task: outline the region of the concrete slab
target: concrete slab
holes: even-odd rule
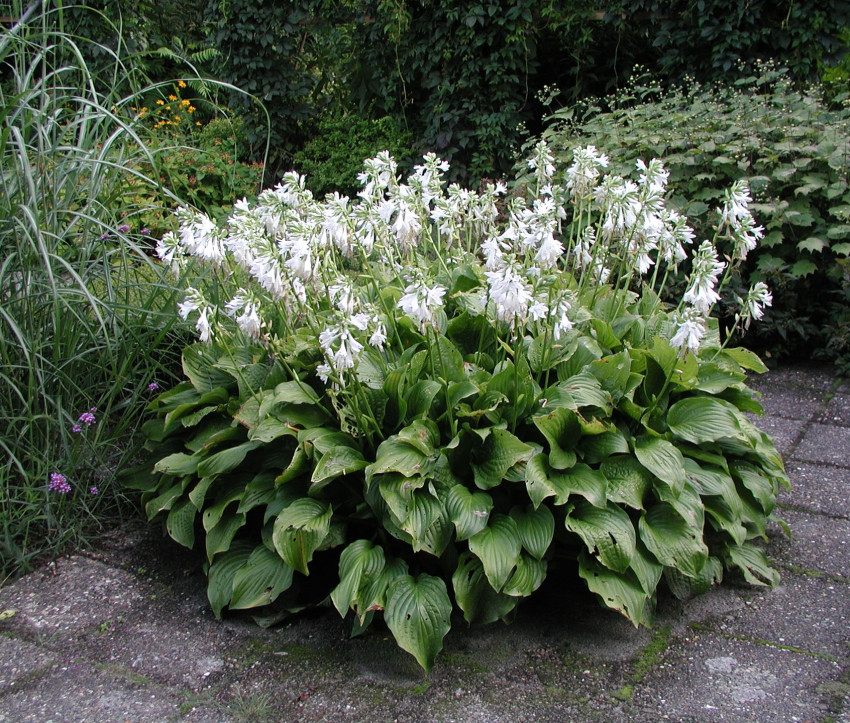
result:
[[[834,389],[836,384],[836,375],[835,368],[830,364],[807,362],[803,363],[784,364],[762,375],[751,374],[748,378],[748,385],[755,389],[761,390],[765,387],[803,387],[823,391],[830,391]]]
[[[827,711],[827,701],[817,690],[819,685],[834,680],[840,675],[841,666],[836,663],[709,632],[701,632],[675,642],[662,661],[635,690],[630,721],[656,721],[663,719],[693,723],[715,723],[721,721],[781,721],[786,722],[819,720]]]
[[[819,420],[825,424],[831,424],[841,426],[850,426],[850,394],[841,393],[836,395],[828,402],[824,411]]]
[[[710,626],[718,632],[729,633],[810,652],[815,655],[830,656],[840,661],[850,652],[850,586],[830,579],[787,573],[783,575],[780,585],[773,589],[766,589],[750,597],[743,606]]]
[[[820,412],[826,391],[807,387],[786,386],[770,384],[762,386],[759,390],[763,395],[761,401],[766,417],[779,417],[793,419],[808,420]]]
[[[796,460],[830,464],[841,466],[850,467],[850,428],[827,425],[817,423],[809,426],[793,453],[792,459]]]
[[[45,649],[21,640],[0,636],[0,695],[4,694],[23,682],[32,680],[49,671],[56,662],[56,656],[51,652]],[[0,623],[0,630],[2,630],[2,623]]]
[[[786,467],[792,486],[790,491],[782,491],[777,499],[781,504],[788,504],[805,508],[807,510],[850,519],[850,469],[792,461],[787,463]]]
[[[61,559],[41,570],[0,589],[0,608],[13,608],[18,613],[7,622],[12,631],[42,635],[52,633],[81,633],[122,617],[127,617],[131,610],[143,599],[132,576],[121,569],[79,556]]]
[[[779,533],[772,535],[767,551],[769,558],[791,569],[801,569],[835,576],[850,577],[850,521],[828,517],[821,515],[786,509],[781,511],[781,516],[791,528],[792,536],[790,540],[784,535]]]

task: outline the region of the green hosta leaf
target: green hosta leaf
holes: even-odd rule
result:
[[[219,353],[213,346],[201,343],[195,343],[185,348],[182,354],[182,362],[183,372],[197,391],[201,393],[209,392],[217,387],[227,387],[232,384],[232,377],[226,372],[214,367],[218,361]]]
[[[651,475],[639,461],[630,455],[616,455],[603,461],[598,471],[607,479],[607,499],[625,504],[636,509],[643,509],[645,496],[651,482]]]
[[[252,608],[270,604],[285,590],[292,584],[293,570],[276,553],[269,550],[263,545],[259,545],[253,551],[244,566],[237,571],[232,583],[233,591],[229,606],[231,610]]]
[[[202,461],[198,466],[198,477],[204,477],[229,472],[235,469],[242,463],[249,452],[261,446],[261,442],[257,441],[249,441],[213,454]]]
[[[223,515],[217,524],[206,532],[205,544],[208,561],[212,562],[216,555],[222,552],[229,550],[232,542],[236,534],[245,523],[246,519],[246,515],[234,512],[231,514]]]
[[[739,569],[750,584],[775,586],[779,581],[779,574],[771,566],[763,551],[752,544],[747,543],[739,546],[726,546],[725,555],[728,561],[726,566],[733,565]]]
[[[680,492],[685,483],[684,462],[683,456],[677,447],[665,439],[643,435],[634,440],[635,454],[639,462],[658,478],[670,486],[674,493]]]
[[[299,477],[309,472],[313,466],[310,458],[304,448],[300,446],[293,452],[292,458],[287,466],[275,479],[275,486],[278,487]]]
[[[430,347],[430,353],[433,357],[433,363],[437,376],[447,382],[460,382],[465,380],[463,357],[456,347],[449,339],[442,335],[436,335],[436,343]]]
[[[597,464],[609,457],[624,454],[630,454],[631,450],[628,440],[618,429],[613,428],[596,435],[582,437],[579,442],[578,449],[582,458],[589,464]]]
[[[533,417],[532,421],[549,443],[550,449],[548,457],[550,466],[557,469],[568,469],[576,463],[576,455],[573,450],[582,433],[576,413],[566,408],[558,408],[548,414]]]
[[[655,483],[654,490],[657,498],[661,501],[668,503],[685,521],[692,529],[702,530],[705,522],[703,502],[698,493],[696,487],[687,481],[678,493],[672,490],[668,485]]]
[[[238,571],[246,564],[254,549],[253,545],[246,541],[236,541],[230,549],[217,557],[210,566],[208,573],[207,595],[216,618],[220,618],[222,609],[230,602],[233,591],[233,582]]]
[[[214,476],[206,477],[200,479],[197,485],[189,492],[188,497],[197,510],[201,511],[206,498],[206,495],[209,489],[219,476],[215,475]]]
[[[722,582],[723,572],[722,564],[717,557],[709,557],[706,563],[697,576],[693,578],[685,575],[675,568],[665,567],[664,572],[665,581],[673,594],[680,600],[686,600],[694,596],[707,592],[715,584]]]
[[[289,566],[305,575],[309,574],[307,564],[311,561],[314,551],[318,549],[329,532],[332,509],[330,505],[311,498],[303,498],[297,500],[279,514],[274,522],[273,543],[278,553]]]
[[[642,515],[638,525],[641,540],[661,564],[675,568],[693,578],[697,577],[708,559],[708,550],[702,539],[702,530],[692,528],[667,502],[654,505]]]
[[[213,419],[205,423],[190,440],[185,443],[185,447],[196,453],[210,449],[223,442],[240,437],[244,440],[245,436],[245,430],[230,419]]]
[[[408,390],[404,400],[407,411],[406,419],[413,419],[424,416],[428,413],[435,399],[442,389],[441,384],[437,381],[429,379],[423,379],[415,384]]]
[[[482,562],[486,576],[494,590],[500,591],[503,587],[519,558],[522,543],[517,524],[512,518],[498,514],[491,517],[487,526],[469,539],[469,548]]]
[[[411,478],[427,472],[426,465],[429,457],[410,444],[396,437],[390,437],[382,442],[377,450],[375,462],[366,467],[366,480],[370,479],[376,474],[382,474],[396,471],[405,477]]]
[[[417,419],[397,433],[396,437],[400,440],[410,445],[427,457],[433,455],[440,441],[440,432],[435,422],[429,419]]]
[[[177,483],[146,503],[145,510],[148,520],[152,520],[159,513],[165,511],[170,510],[176,501],[183,492],[183,483]]]
[[[571,494],[579,494],[596,506],[605,508],[608,488],[608,480],[599,470],[595,470],[582,463],[578,463],[568,471],[555,471],[548,465],[545,453],[533,456],[526,466],[526,487],[530,498],[535,507],[539,507],[541,502],[548,497],[554,496],[556,505],[566,504]]]
[[[579,535],[590,553],[595,554],[603,565],[614,571],[622,573],[628,568],[635,554],[636,539],[634,527],[627,513],[617,505],[609,503],[606,508],[596,507],[582,500],[567,516],[565,522],[567,529]]]
[[[349,544],[340,556],[339,567],[339,583],[331,593],[332,602],[341,616],[345,616],[349,608],[355,611],[362,619],[368,611],[361,605],[361,590],[365,591],[368,586],[376,580],[385,567],[386,562],[383,549],[366,540],[360,539]]]
[[[741,432],[735,413],[726,403],[720,400],[707,397],[692,397],[678,401],[670,407],[667,416],[667,423],[672,433],[679,438],[698,444],[717,440],[722,438],[739,436]]]
[[[250,430],[248,435],[249,440],[267,444],[283,436],[289,436],[296,437],[300,428],[294,426],[289,420],[279,418],[273,415],[267,415],[259,423]]]
[[[445,509],[439,500],[426,490],[415,490],[411,496],[407,509],[407,516],[399,520],[399,527],[410,535],[412,540],[411,544],[414,552],[425,551],[437,556],[441,555],[451,539],[452,526]]]
[[[625,350],[617,354],[607,356],[591,363],[589,368],[591,372],[599,381],[603,389],[609,393],[616,400],[622,397],[627,386],[631,370],[631,360],[629,352]]]
[[[449,490],[444,502],[449,518],[456,528],[456,539],[462,542],[486,527],[493,504],[492,498],[486,493],[478,491],[472,492],[463,485],[455,485]]]
[[[524,509],[515,506],[510,511],[510,516],[516,523],[523,548],[539,560],[543,558],[553,539],[555,525],[554,518],[550,510],[544,504],[536,508],[530,505]]]
[[[304,382],[292,380],[278,384],[274,389],[272,398],[274,403],[285,403],[315,405],[319,403],[320,399],[318,393],[309,385]]]
[[[300,445],[312,456],[314,450],[322,455],[336,447],[343,446],[347,446],[353,449],[357,449],[357,443],[351,435],[341,432],[337,429],[326,427],[316,427],[307,429],[299,430],[297,437]]]
[[[765,514],[769,515],[773,511],[776,502],[774,486],[768,478],[761,474],[758,468],[746,462],[736,462],[731,465],[733,476],[740,480],[744,486],[753,496],[761,507]]]
[[[509,468],[521,461],[528,460],[533,453],[534,449],[506,430],[500,429],[493,429],[479,450],[474,452],[471,466],[473,470],[475,485],[482,489],[487,490],[500,484]]]
[[[541,560],[523,553],[518,560],[515,570],[503,589],[503,594],[515,597],[527,597],[540,587],[545,579],[547,571],[547,563]]]
[[[480,559],[469,551],[465,551],[460,555],[456,569],[452,577],[452,582],[456,601],[464,614],[464,618],[468,623],[485,624],[501,619],[505,621],[518,604],[519,599],[494,590],[488,580]]]
[[[731,387],[738,387],[744,382],[746,378],[745,374],[738,372],[724,369],[713,363],[702,363],[700,367],[697,380],[696,389],[712,394],[718,394]]]
[[[651,554],[647,552],[643,544],[638,541],[635,554],[630,564],[630,569],[640,584],[642,589],[649,595],[654,595],[656,589],[664,568],[655,559]]]
[[[743,368],[761,374],[767,372],[768,368],[762,361],[758,355],[753,352],[743,348],[738,347],[736,348],[727,348],[720,352],[719,357],[730,359]]]
[[[154,471],[179,476],[194,475],[197,471],[199,462],[203,459],[203,456],[189,455],[182,453],[174,453],[159,460],[154,466]]]
[[[262,472],[252,478],[250,482],[246,485],[237,510],[238,513],[246,513],[258,506],[263,505],[267,505],[275,496],[275,474],[272,472]]]
[[[585,371],[568,378],[554,386],[567,393],[576,405],[576,409],[586,407],[598,408],[607,416],[611,414],[613,407],[611,394],[603,389],[599,380],[589,372]]]
[[[436,656],[442,648],[442,640],[450,628],[450,616],[452,607],[445,584],[441,579],[422,573],[416,579],[409,575],[397,578],[388,588],[384,619],[399,646],[414,656],[421,666],[428,672],[433,666]]]
[[[536,375],[555,367],[561,362],[569,357],[576,349],[578,345],[578,338],[576,334],[570,334],[555,342],[548,332],[537,336],[528,348],[527,359],[531,369]]]
[[[448,398],[447,403],[450,409],[454,409],[462,400],[479,393],[479,388],[470,381],[465,380],[460,382],[453,382],[448,385]]]
[[[426,484],[426,479],[421,477],[407,478],[397,473],[381,475],[377,481],[377,489],[381,497],[397,521],[405,520],[408,515],[413,493]]]
[[[170,511],[166,520],[166,528],[170,537],[180,544],[190,549],[194,548],[195,538],[195,521],[198,510],[194,506],[188,498],[181,500],[174,505]]]
[[[579,554],[579,574],[586,582],[591,592],[595,593],[607,607],[619,611],[635,625],[650,625],[653,618],[655,601],[653,596],[645,592],[631,570],[621,573],[613,571],[601,565],[590,555],[583,551]]]
[[[332,481],[341,476],[364,469],[368,464],[359,451],[347,446],[338,446],[329,450],[321,457],[312,474],[309,494],[314,495]]]

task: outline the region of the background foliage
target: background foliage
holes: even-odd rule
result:
[[[631,86],[596,102],[588,100],[552,114],[543,136],[550,141],[561,159],[572,158],[572,149],[591,143],[610,156],[613,171],[628,174],[638,158],[664,157],[674,191],[671,202],[694,222],[698,238],[709,237],[710,218],[720,199],[719,189],[737,179],[747,179],[756,200],[754,207],[768,233],[743,270],[737,291],[758,280],[766,281],[773,291],[774,304],[763,323],[754,327],[745,341],[776,358],[798,355],[808,357],[816,349],[821,355],[846,365],[850,361],[848,260],[850,240],[850,110],[830,110],[815,90],[796,91],[786,71],[763,66],[758,72],[729,85],[691,83],[666,89],[645,76],[633,79]]]

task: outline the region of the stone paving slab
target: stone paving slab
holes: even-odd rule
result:
[[[795,445],[804,433],[809,420],[785,418],[776,416],[766,417],[759,417],[755,415],[751,415],[752,422],[760,429],[770,435],[777,450],[784,459],[788,458],[793,451]]]
[[[836,678],[841,672],[841,665],[794,652],[736,639],[711,632],[701,632],[676,642],[664,659],[635,690],[633,721],[656,721],[663,719],[693,723],[714,723],[722,721],[755,722],[781,721],[786,723],[820,720],[828,711],[827,697],[817,691],[820,685]]]
[[[773,589],[765,589],[747,600],[744,606],[710,625],[713,630],[807,652],[817,656],[840,661],[850,652],[850,584],[838,582],[833,579],[791,574],[785,571],[779,585]]]
[[[817,420],[825,424],[831,424],[845,427],[850,426],[850,394],[841,393],[835,395],[827,404],[822,414]]]
[[[0,637],[0,690],[12,689],[17,685],[47,673],[56,661],[56,656],[47,649],[24,641],[6,637]]]
[[[797,506],[809,511],[850,519],[850,469],[802,462],[791,460],[786,465],[791,483],[791,490],[781,492],[778,498],[779,504]]]
[[[8,629],[44,636],[51,634],[83,633],[109,621],[128,616],[130,612],[142,599],[135,579],[126,571],[80,556],[63,558],[41,570],[0,589],[0,607],[13,609],[18,612],[8,623]]]
[[[850,521],[842,519],[788,509],[782,509],[780,515],[791,528],[792,536],[790,540],[779,532],[772,537],[769,552],[769,556],[787,567],[796,568],[829,575],[850,577]]]
[[[850,428],[815,423],[810,425],[791,456],[792,460],[804,461],[850,467]]]

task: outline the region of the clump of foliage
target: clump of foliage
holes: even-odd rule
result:
[[[301,174],[310,178],[313,192],[319,197],[334,191],[354,196],[359,188],[357,177],[362,169],[362,159],[373,156],[382,150],[386,150],[403,165],[412,158],[413,134],[401,128],[393,117],[385,117],[373,120],[356,116],[335,114],[322,117],[316,125],[313,137],[294,156],[294,166]]]
[[[161,240],[158,254],[177,269],[191,256],[208,266],[198,286],[188,289],[179,313],[194,322],[200,339],[182,353],[187,380],[154,399],[146,428],[152,459],[127,475],[151,519],[160,519],[176,542],[205,549],[209,599],[214,612],[264,607],[282,614],[329,598],[358,634],[380,615],[399,644],[427,670],[434,664],[455,605],[470,624],[506,619],[567,557],[599,600],[638,624],[650,624],[661,578],[680,596],[706,590],[732,567],[756,584],[775,583],[776,575],[757,544],[773,514],[778,487],[787,483],[780,456],[745,413],[761,411],[745,373],[766,370],[755,354],[722,344],[710,312],[721,288],[762,235],[748,208],[748,189],[736,183],[721,201],[715,234],[695,250],[685,293],[675,308],[660,301],[669,272],[685,260],[693,235],[684,218],[664,205],[667,174],[660,162],[640,163],[638,181],[600,174],[608,160],[589,149],[576,152],[563,184],[553,183],[553,156],[541,142],[528,163],[533,176],[525,189],[490,184],[479,193],[444,183],[449,166],[430,153],[403,184],[386,152],[366,162],[357,199],[331,194],[319,203],[294,171],[252,205],[239,203],[224,228],[191,209],[179,210],[180,231]],[[747,325],[762,315],[771,293],[759,283],[740,300],[735,324]]]
[[[153,394],[147,385],[170,382],[177,350],[171,330],[176,291],[157,262],[149,256],[150,243],[136,216],[145,208],[126,202],[129,181],[162,199],[162,185],[137,169],[156,166],[134,123],[126,121],[119,109],[137,99],[102,92],[94,81],[81,46],[88,42],[59,31],[62,13],[33,5],[0,39],[0,337],[0,580],[29,568],[37,556],[84,543],[88,535],[129,507],[122,487],[113,484],[115,468],[133,457],[132,436],[139,426],[139,406]],[[135,83],[134,75],[112,56],[116,87],[125,88]]]
[[[815,348],[838,362],[847,363],[850,357],[838,352],[830,326],[849,319],[847,310],[848,288],[844,266],[850,251],[850,110],[830,110],[815,91],[795,91],[784,71],[767,65],[730,86],[691,84],[664,89],[643,77],[635,78],[629,88],[602,100],[580,104],[553,113],[543,134],[559,160],[570,159],[573,149],[591,143],[610,157],[612,171],[623,174],[639,158],[662,154],[674,189],[669,203],[693,221],[698,238],[711,236],[712,206],[721,196],[720,187],[746,179],[756,200],[754,206],[766,228],[766,235],[729,287],[738,293],[753,282],[765,281],[773,288],[774,304],[764,323],[754,327],[746,342],[764,349],[773,357],[811,353]]]

